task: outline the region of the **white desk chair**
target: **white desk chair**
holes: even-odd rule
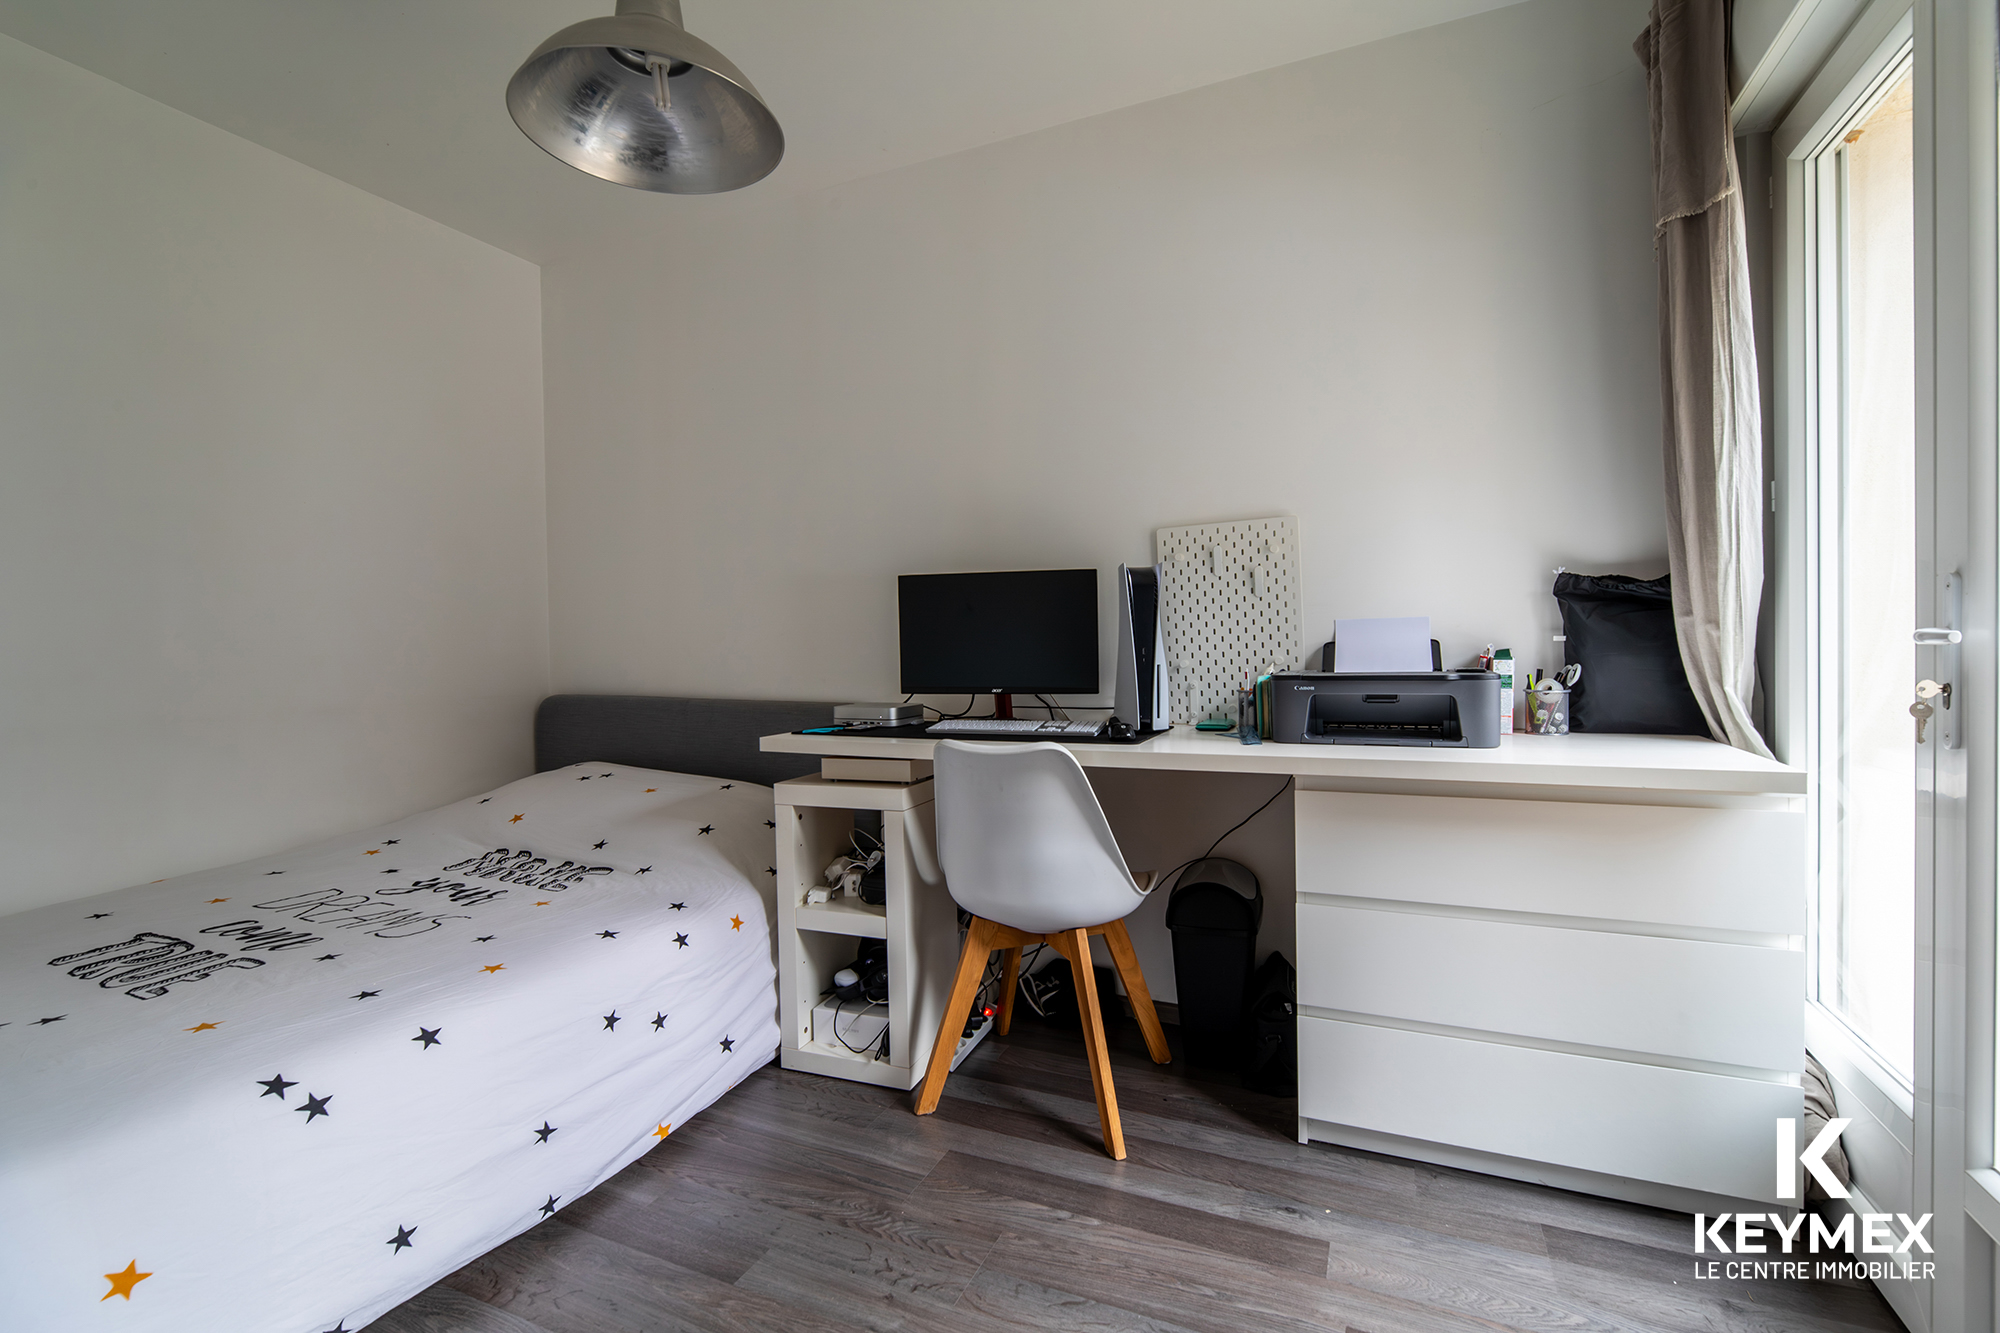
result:
[[[935,1110],[992,950],[1005,950],[997,1033],[1009,1031],[1023,945],[1047,943],[1069,961],[1076,984],[1087,1052],[1106,1149],[1114,1159],[1126,1158],[1087,937],[1104,936],[1154,1061],[1165,1065],[1172,1056],[1122,920],[1143,902],[1155,876],[1130,873],[1081,766],[1067,749],[1055,744],[940,742],[934,753],[935,809],[940,860],[951,896],[973,916],[943,1020],[915,1109],[920,1116]]]

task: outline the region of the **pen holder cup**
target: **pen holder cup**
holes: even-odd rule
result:
[[[1570,690],[1562,689],[1554,691],[1530,691],[1526,694],[1529,732],[1539,735],[1569,735],[1570,701]]]

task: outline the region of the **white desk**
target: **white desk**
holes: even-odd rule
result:
[[[1085,767],[1295,776],[1300,1028],[1300,1135],[1664,1206],[1715,1212],[1719,1198],[1776,1202],[1771,1157],[1774,1118],[1801,1114],[1807,840],[1805,772],[1694,737],[1510,736],[1495,750],[1266,744],[1253,746],[1181,729],[1139,745],[1069,744]],[[934,741],[860,735],[766,736],[765,750],[821,755],[929,759]]]

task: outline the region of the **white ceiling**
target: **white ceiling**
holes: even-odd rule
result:
[[[1507,5],[1519,0],[966,0],[684,0],[688,29],[726,53],[758,87],[787,131],[787,156],[773,176],[737,196],[707,199],[650,195],[599,182],[549,159],[512,126],[502,92],[517,63],[556,28],[612,10],[608,0],[0,0],[0,31],[250,140],[538,263],[552,259],[561,245],[608,227],[657,225],[661,217],[823,187]]]

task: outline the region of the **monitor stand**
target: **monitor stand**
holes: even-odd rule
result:
[[[1013,707],[1013,697],[1011,693],[997,691],[994,695],[994,709],[991,717],[998,719],[1010,719],[1014,718]]]

